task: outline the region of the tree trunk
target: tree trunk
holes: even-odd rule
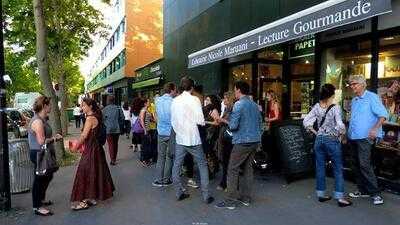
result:
[[[60,119],[61,118],[62,131],[64,135],[67,135],[68,133],[69,120],[67,114],[65,113],[68,106],[66,91],[66,78],[65,71],[64,68],[60,75],[59,80],[59,95],[61,103],[61,106],[60,111],[63,112],[65,112],[61,115]]]
[[[53,129],[53,134],[60,133],[61,135],[62,131],[61,128],[60,113],[58,106],[57,96],[56,95],[52,83],[49,72],[48,53],[47,32],[45,24],[45,19],[43,5],[43,0],[33,0],[34,16],[36,32],[36,51],[38,67],[39,71],[39,75],[44,91],[45,95],[51,98],[52,109],[50,115],[50,122]],[[64,148],[64,144],[61,142],[57,142],[56,147],[57,156],[59,157],[63,156],[65,152]]]

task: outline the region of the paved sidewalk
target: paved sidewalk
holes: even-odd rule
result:
[[[386,203],[381,206],[373,206],[369,199],[365,199],[354,201],[354,206],[349,208],[338,208],[333,200],[323,204],[316,201],[313,190],[314,184],[314,179],[302,180],[287,185],[283,179],[277,176],[256,177],[255,192],[255,202],[249,207],[242,207],[232,211],[217,209],[212,205],[206,205],[202,203],[199,190],[189,189],[191,197],[183,202],[176,202],[172,186],[164,189],[151,187],[155,168],[142,168],[138,162],[138,153],[134,153],[128,148],[130,141],[121,135],[120,142],[120,149],[117,166],[111,168],[112,175],[116,186],[116,190],[114,198],[86,211],[74,212],[70,210],[69,199],[76,168],[73,166],[60,169],[48,190],[48,197],[56,204],[50,208],[56,213],[51,217],[39,217],[32,214],[31,207],[31,193],[13,195],[12,203],[17,213],[11,213],[10,215],[0,214],[0,225],[29,225],[33,224],[44,225],[110,225],[114,224],[123,225],[218,225],[308,225],[400,225],[400,196],[384,193]],[[217,202],[223,198],[223,193],[215,190],[217,182],[211,181],[212,189]],[[329,187],[332,187],[332,180],[329,180]],[[352,185],[347,184],[349,191]]]

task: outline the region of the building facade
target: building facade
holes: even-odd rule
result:
[[[348,121],[351,111],[350,104],[353,97],[352,92],[347,86],[346,81],[350,75],[362,75],[366,78],[369,89],[379,94],[390,115],[384,126],[385,138],[377,146],[380,181],[393,184],[400,191],[400,166],[394,166],[400,160],[398,156],[400,136],[400,0],[267,0],[189,0],[185,1],[173,0],[165,0],[164,5],[164,59],[166,80],[178,82],[182,75],[189,75],[202,85],[205,94],[221,94],[225,91],[233,89],[233,83],[238,80],[247,81],[251,86],[252,95],[262,107],[264,112],[268,111],[268,105],[266,100],[267,92],[274,92],[279,102],[283,119],[301,119],[309,112],[314,103],[318,101],[318,92],[323,83],[333,83],[336,87],[336,103],[342,106],[345,121]]]
[[[86,91],[92,95],[95,99],[104,105],[106,96],[110,94],[114,95],[118,104],[124,101],[131,99],[134,93],[131,87],[135,76],[135,70],[160,58],[161,58],[163,49],[163,29],[162,0],[111,0],[112,11],[112,15],[107,23],[111,28],[107,41],[103,48],[95,55],[96,61],[92,66],[90,72],[86,80]]]

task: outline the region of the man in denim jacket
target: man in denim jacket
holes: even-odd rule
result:
[[[251,194],[251,190],[253,179],[253,170],[251,164],[253,160],[255,152],[259,145],[261,140],[261,133],[262,119],[257,104],[248,97],[250,86],[245,82],[239,81],[234,84],[235,97],[238,101],[234,105],[232,112],[229,119],[229,127],[233,134],[232,141],[234,145],[231,155],[228,168],[227,189],[227,196],[226,200],[221,202],[216,205],[217,208],[222,208],[233,209],[240,203],[246,206],[250,206]],[[243,174],[239,175],[241,170]]]

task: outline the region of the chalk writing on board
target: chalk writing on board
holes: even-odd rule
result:
[[[300,126],[292,125],[288,125],[279,128],[279,135],[281,138],[281,144],[284,149],[283,152],[288,163],[290,168],[293,168],[302,167],[299,165],[304,163],[304,160],[308,159],[307,158],[308,154],[304,149],[304,140],[301,127]]]

